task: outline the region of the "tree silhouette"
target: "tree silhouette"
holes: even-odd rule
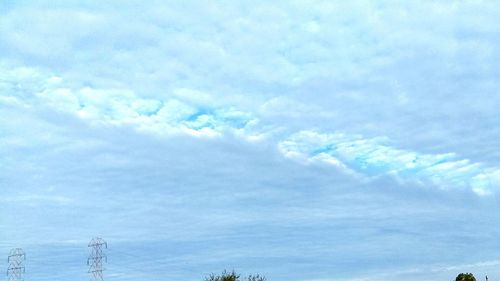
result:
[[[235,271],[227,272],[225,269],[220,275],[210,274],[210,276],[206,277],[205,276],[205,281],[243,281],[241,280],[240,279],[240,275],[235,273]],[[266,278],[257,274],[255,275],[249,275],[246,279],[245,277],[245,281],[266,281]]]
[[[476,280],[473,274],[471,273],[461,273],[456,277],[455,281],[476,281]]]

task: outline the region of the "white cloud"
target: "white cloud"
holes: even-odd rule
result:
[[[6,94],[2,101],[6,103],[12,103],[17,102],[32,106],[45,106],[61,112],[69,113],[90,121],[104,124],[121,125],[131,125],[141,130],[163,135],[174,135],[182,132],[198,136],[215,136],[225,131],[240,134],[258,121],[250,114],[231,107],[222,108],[211,102],[213,100],[210,95],[197,91],[185,89],[174,90],[174,96],[178,97],[164,100],[151,98],[141,98],[129,89],[99,89],[87,87],[72,89],[59,77],[44,75],[35,69],[11,67],[7,65],[0,69],[5,75],[3,90]],[[22,91],[23,87],[27,87],[27,91]]]
[[[280,142],[279,147],[284,154],[293,156],[298,155],[307,159],[328,162],[340,167],[348,167],[367,176],[391,175],[405,180],[430,184],[449,189],[458,188],[470,188],[479,195],[486,195],[498,190],[498,176],[500,169],[491,168],[479,163],[472,163],[467,159],[460,159],[454,153],[442,154],[427,154],[395,148],[387,144],[388,140],[384,138],[365,139],[361,136],[338,133],[329,134],[312,131],[301,131]]]
[[[184,88],[174,90],[174,97],[165,100],[152,98],[141,98],[129,89],[99,89],[88,87],[73,89],[69,88],[64,80],[58,76],[41,74],[39,70],[22,67],[13,67],[5,63],[1,70],[5,77],[3,88],[8,95],[4,102],[11,103],[10,98],[32,106],[47,106],[55,110],[72,114],[98,124],[121,126],[132,126],[138,130],[164,136],[172,136],[178,134],[214,137],[228,133],[235,134],[249,140],[259,139],[266,134],[265,124],[259,123],[254,114],[242,111],[234,107],[220,107],[208,93]],[[278,142],[279,150],[286,156],[304,158],[308,161],[319,161],[326,162],[351,173],[357,173],[371,177],[390,175],[402,180],[434,185],[448,189],[459,188],[469,188],[479,195],[489,195],[498,188],[498,174],[500,170],[464,159],[453,153],[432,154],[395,148],[388,144],[391,140],[386,137],[366,138],[360,135],[344,133],[319,133],[315,131],[305,130],[289,135],[291,127],[286,131],[274,130],[274,137]],[[296,118],[309,116],[314,113],[318,116],[325,112],[320,106],[302,104],[290,99],[279,97],[265,102],[257,109],[263,117],[275,116]],[[326,119],[332,115],[325,114]]]
[[[145,242],[127,255],[138,258],[144,250],[162,262],[162,268],[145,277],[132,270],[147,265],[117,253],[114,276],[144,279],[196,280],[203,273],[232,265],[269,274],[269,280],[346,279],[383,272],[400,273],[401,279],[431,279],[437,275],[414,272],[410,269],[439,264],[458,264],[495,259],[498,238],[496,198],[500,182],[498,49],[500,6],[492,1],[432,2],[346,1],[242,2],[212,3],[147,1],[90,2],[41,0],[36,2],[10,1],[0,3],[0,163],[0,191],[15,199],[30,193],[74,199],[69,206],[37,197],[38,208],[23,208],[14,201],[2,201],[0,224],[3,249],[17,239],[36,246],[39,234],[51,241],[82,240],[98,231],[116,241],[137,241],[147,237],[156,242]],[[37,257],[77,261],[80,253],[70,248],[64,256],[50,255],[43,248]],[[33,268],[34,280],[49,280],[54,278],[42,268]],[[74,264],[66,278],[84,280],[80,265]],[[449,272],[439,274],[439,279],[453,278]]]

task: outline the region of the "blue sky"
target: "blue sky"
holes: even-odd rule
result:
[[[275,281],[438,280],[452,279],[460,272],[472,271],[480,280],[487,273],[491,280],[499,279],[500,189],[500,122],[499,67],[500,5],[492,1],[244,1],[171,1],[93,1],[1,1],[0,6],[0,250],[6,256],[11,248],[22,247],[28,254],[26,280],[89,280],[86,267],[87,244],[93,236],[101,236],[110,244],[105,280],[124,281],[141,279],[191,281],[229,268],[245,274],[260,273]]]

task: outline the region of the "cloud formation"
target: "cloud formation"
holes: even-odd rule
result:
[[[64,86],[61,78],[57,76],[47,76],[34,69],[23,67],[10,68],[3,66],[1,70],[4,80],[1,90],[5,93],[1,101],[6,104],[14,104],[26,106],[39,106],[48,107],[58,111],[73,114],[86,120],[107,125],[130,125],[143,130],[166,136],[182,132],[194,135],[216,136],[226,130],[234,132],[242,131],[258,122],[251,114],[240,111],[232,107],[218,107],[212,100],[211,96],[202,92],[184,88],[174,90],[174,97],[170,99],[141,98],[129,89],[99,89],[88,87],[73,89]]]
[[[324,134],[313,131],[300,131],[279,143],[279,148],[285,155],[293,157],[302,157],[312,161],[316,160],[334,164],[343,168],[351,169],[368,176],[392,175],[401,180],[413,180],[424,185],[433,185],[449,189],[458,188],[470,188],[479,195],[488,195],[500,186],[500,169],[490,168],[478,163],[472,163],[467,159],[459,159],[454,153],[440,154],[426,154],[394,148],[387,144],[388,140],[384,138],[365,139],[361,136],[351,136],[340,133]]]
[[[221,106],[216,103],[213,96],[207,93],[186,88],[174,89],[171,99],[140,98],[130,89],[99,89],[88,87],[73,89],[67,87],[60,77],[44,75],[39,70],[22,67],[13,67],[4,66],[1,70],[5,79],[1,89],[7,94],[2,97],[2,102],[8,104],[22,104],[26,106],[44,106],[58,111],[72,114],[96,124],[123,126],[132,126],[138,130],[164,136],[183,134],[214,137],[226,133],[235,134],[247,140],[257,140],[267,136],[276,140],[279,150],[286,156],[298,156],[327,162],[341,168],[367,176],[366,178],[388,175],[395,176],[398,180],[419,182],[424,185],[433,185],[447,189],[460,188],[469,188],[479,195],[489,195],[500,186],[500,170],[468,159],[462,159],[453,152],[433,154],[395,148],[388,145],[392,141],[383,135],[373,138],[365,138],[361,135],[340,133],[319,132],[307,130],[297,132],[283,131],[269,124],[262,124],[256,116],[263,115],[263,119],[272,112],[277,113],[281,110],[294,117],[306,115],[315,109],[319,111],[318,116],[323,110],[319,107],[315,108],[280,98],[275,98],[262,104],[259,111],[252,113],[242,111],[234,106]]]
[[[497,268],[498,207],[496,202],[500,177],[499,52],[498,46],[500,5],[490,1],[435,2],[345,1],[203,2],[124,1],[94,2],[41,0],[0,2],[0,192],[0,249],[23,245],[33,258],[30,271],[34,280],[51,280],[55,278],[43,264],[66,264],[56,279],[86,280],[80,263],[87,239],[100,234],[111,242],[109,279],[193,280],[230,266],[245,273],[262,272],[272,280],[366,280],[394,278],[409,280],[454,278],[454,270],[475,270],[500,276]],[[140,270],[157,261],[158,271],[146,272]]]

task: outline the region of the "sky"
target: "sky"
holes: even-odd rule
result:
[[[105,280],[201,281],[209,274],[233,269],[243,275],[258,273],[273,281],[451,280],[460,272],[473,272],[479,280],[500,280],[500,103],[500,4],[494,1],[139,1],[5,0],[0,3],[0,254],[5,256],[4,270],[10,249],[21,247],[27,253],[25,281],[90,280],[86,265],[91,237],[101,237],[108,242]]]

